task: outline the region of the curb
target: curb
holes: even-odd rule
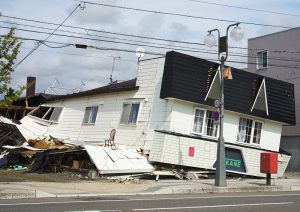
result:
[[[3,199],[18,199],[29,198],[27,199],[32,198],[38,198],[37,196],[37,192],[35,191],[9,191],[5,192],[0,192],[0,200]]]
[[[26,199],[33,198],[46,198],[44,197],[52,198],[75,197],[73,198],[80,197],[98,197],[103,196],[126,195],[144,195],[167,194],[180,194],[185,193],[183,194],[194,193],[202,194],[217,193],[224,193],[247,192],[266,192],[289,191],[300,191],[300,186],[260,186],[258,187],[223,187],[217,188],[219,187],[205,188],[198,187],[180,188],[168,187],[160,189],[156,191],[151,192],[117,193],[84,193],[62,194],[54,194],[42,192],[44,195],[39,195],[40,191],[35,190],[33,191],[14,191],[0,192],[0,199],[17,199],[28,198]]]

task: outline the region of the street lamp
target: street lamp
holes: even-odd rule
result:
[[[226,32],[226,36],[220,37],[220,30],[216,29],[209,30],[207,35],[204,40],[205,45],[211,47],[216,44],[216,40],[212,32],[217,30],[218,36],[218,58],[221,63],[220,68],[220,123],[218,143],[217,150],[216,171],[215,180],[215,186],[227,187],[226,179],[225,160],[225,149],[223,133],[223,129],[224,107],[224,77],[223,79],[224,71],[224,65],[226,60],[228,56],[228,38],[227,40],[229,29],[232,27],[234,27],[230,34],[233,40],[238,41],[242,39],[244,35],[239,25],[241,23],[236,23],[228,26]]]

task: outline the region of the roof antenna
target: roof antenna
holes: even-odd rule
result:
[[[119,56],[117,57],[113,57],[113,61],[112,70],[110,76],[110,83],[108,84],[112,84],[113,82],[112,75],[114,70],[115,60],[117,59],[121,59],[121,57]]]
[[[86,86],[86,83],[82,80],[81,79],[81,84],[80,85],[77,89],[77,93],[79,93],[81,91],[81,87]]]
[[[136,50],[136,54],[138,58],[138,65],[140,61],[140,57],[141,58],[145,55],[145,51],[144,48],[140,47],[139,46]]]

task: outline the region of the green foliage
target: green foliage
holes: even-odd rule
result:
[[[18,90],[14,90],[10,88],[11,79],[12,79],[11,75],[14,70],[13,67],[20,49],[21,43],[18,39],[14,37],[14,29],[11,29],[6,35],[0,36],[0,94],[4,94],[4,99],[0,101],[0,108],[6,107],[8,106],[14,101],[18,99],[24,89],[26,89],[26,86],[20,86]]]

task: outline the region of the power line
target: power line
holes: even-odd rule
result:
[[[273,11],[257,9],[253,8],[250,8],[238,6],[233,5],[223,4],[213,2],[209,2],[200,0],[189,0],[189,1],[201,3],[206,4],[219,6],[224,7],[239,9],[251,11],[254,11],[259,12],[272,14],[281,15],[289,16],[300,17],[300,15],[287,13]]]
[[[126,39],[124,40],[130,41],[136,43],[131,43],[125,42],[115,41],[100,39],[96,39],[84,37],[75,36],[63,34],[51,34],[55,36],[60,36],[74,38],[80,39],[97,41],[113,43],[126,44],[128,45],[141,46],[141,45],[150,47],[155,48],[170,49],[180,51],[192,52],[196,53],[217,54],[217,52],[210,51],[203,49],[186,47],[173,45],[167,45],[155,43],[149,43],[154,45],[148,45],[149,42],[145,42],[130,40]],[[297,60],[286,58],[268,57],[268,59],[283,61],[290,62],[300,62],[300,60]],[[231,56],[249,58],[256,58],[256,56],[244,55],[245,54],[230,53],[229,55]],[[22,29],[18,28],[17,30],[19,30],[29,32],[37,33],[50,34],[46,32]],[[54,48],[62,48],[60,47],[53,47],[49,46],[49,47]],[[109,38],[112,39],[119,39],[117,38]],[[7,28],[5,27],[0,27],[1,28]],[[79,34],[84,34],[82,33],[76,33]],[[168,48],[171,47],[173,48]]]
[[[125,36],[133,37],[137,38],[141,38],[155,40],[170,42],[174,42],[181,43],[199,45],[205,45],[204,43],[188,42],[175,40],[159,38],[143,36],[127,34],[123,33],[110,32],[108,31],[92,29],[93,28],[87,28],[75,26],[69,25],[61,25],[64,27],[84,30],[88,32],[90,31],[95,32],[110,34]],[[37,21],[32,19],[21,18],[13,16],[9,16],[5,15],[2,14],[3,17],[25,21],[41,23],[45,24],[54,25],[58,25],[58,24],[50,22]]]
[[[248,25],[252,25],[268,27],[281,28],[287,29],[291,29],[294,27],[289,27],[280,25],[264,24],[257,23],[253,22],[247,22],[232,20],[216,18],[213,18],[201,16],[196,16],[184,14],[175,13],[158,11],[129,7],[120,6],[107,4],[93,2],[83,1],[84,3],[93,5],[97,5],[107,7],[122,9],[134,11],[145,12],[150,13],[167,15],[183,17],[188,18],[201,19],[208,20],[212,20],[221,22],[234,23],[238,22],[244,24]]]
[[[64,48],[65,47],[72,46],[72,44],[68,44],[60,46],[52,46],[45,43],[45,41],[43,41],[43,45],[44,45],[50,48]]]
[[[213,50],[208,50],[196,48],[184,46],[173,45],[167,44],[160,44],[152,42],[142,41],[133,40],[121,38],[113,37],[108,37],[100,35],[85,33],[81,33],[73,31],[63,30],[58,30],[56,31],[71,33],[88,36],[95,37],[105,38],[117,40],[121,40],[133,42],[142,42],[148,44],[161,45],[171,47],[185,48],[189,49],[198,50],[212,51]],[[52,30],[52,28],[42,27],[31,25],[15,23],[13,23],[19,26],[23,26],[35,28],[41,29]],[[10,24],[12,24],[12,22],[2,21],[0,21],[0,22]],[[200,45],[202,45],[198,43],[196,43],[194,44]],[[18,30],[22,30],[24,29],[20,29]]]
[[[160,41],[170,42],[186,44],[193,45],[199,45],[203,46],[205,45],[204,43],[200,43],[183,41],[167,39],[152,37],[143,36],[127,34],[123,33],[109,32],[110,31],[98,30],[94,29],[68,25],[61,25],[64,27],[76,29],[84,30],[87,32],[91,31],[93,32],[109,34],[124,36],[138,38],[155,40]],[[25,21],[40,23],[44,24],[55,25],[59,25],[59,24],[48,22],[41,21],[37,21],[32,19],[21,18],[13,16],[9,16],[5,15],[2,14],[3,17]],[[300,53],[299,51],[281,50],[274,50],[270,51],[269,49],[269,52],[286,53],[296,53],[296,54]],[[243,50],[253,50],[257,51],[266,50],[264,49],[252,49],[244,47],[229,46],[232,48]],[[49,28],[37,26],[37,28],[52,29],[50,28]],[[29,26],[31,25],[27,25],[25,26]]]
[[[123,52],[132,53],[136,53],[136,50],[133,50],[121,48],[117,48],[101,47],[91,45],[86,45],[88,49],[89,48],[106,51],[112,51]],[[269,67],[277,67],[286,68],[297,69],[300,67],[296,66],[292,66],[276,64],[268,64]],[[246,62],[234,60],[227,60],[227,62],[229,62],[237,64],[245,64],[250,65],[250,64],[254,65],[257,63]],[[165,56],[165,53],[161,53],[157,52],[147,51],[146,53],[150,55],[161,56]],[[215,62],[219,62],[218,60],[210,58],[200,57],[203,59],[210,60]],[[66,45],[73,46],[71,45],[75,46],[75,44],[69,43],[63,43]],[[60,44],[62,44],[61,42],[47,41],[48,42]],[[25,38],[23,39],[30,40],[30,38],[29,38]],[[36,40],[38,39],[33,39]]]
[[[54,29],[52,33],[47,36],[42,42],[38,42],[31,51],[30,50],[28,54],[27,52],[27,55],[13,66],[13,69],[15,69],[24,61],[37,49],[38,49],[41,44],[49,39],[56,31],[61,26],[68,20],[66,19],[69,19],[77,9],[77,8],[81,6],[81,4],[78,4],[70,14],[65,18],[61,24]]]
[[[111,55],[106,56],[102,56],[96,55],[98,56],[92,55],[86,55],[74,53],[63,52],[61,51],[56,51],[55,53],[66,55],[82,57],[93,58],[104,58],[106,59],[114,57],[115,56],[109,56]],[[126,59],[120,58],[122,59],[118,59],[122,61],[137,63],[136,62],[136,60],[132,60]],[[38,49],[35,51],[46,52],[53,52],[53,51],[45,49]],[[21,48],[24,49],[30,49],[32,48],[22,46]],[[73,44],[66,44],[66,46],[73,46]],[[20,39],[22,38],[17,38]],[[46,46],[48,47],[47,44]],[[26,40],[25,38],[24,40]],[[49,42],[48,40],[47,42]]]
[[[127,39],[114,37],[108,37],[100,35],[93,34],[87,33],[82,33],[74,31],[64,30],[58,30],[56,31],[63,32],[77,34],[82,35],[94,37],[106,38],[111,39],[117,40],[121,40],[135,42],[141,42],[149,44],[158,44],[156,43],[145,41],[139,41]],[[22,26],[30,27],[35,28],[41,29],[52,30],[52,28],[43,27],[31,25],[24,24],[14,23],[15,25]],[[173,47],[185,48],[194,49],[199,49],[197,48],[188,47],[175,45],[166,44],[161,44],[161,45]],[[12,22],[2,21],[0,21],[0,22],[10,24],[12,24]],[[197,45],[201,45],[203,44],[195,43],[193,44]],[[20,29],[18,30],[23,30],[21,29]]]

